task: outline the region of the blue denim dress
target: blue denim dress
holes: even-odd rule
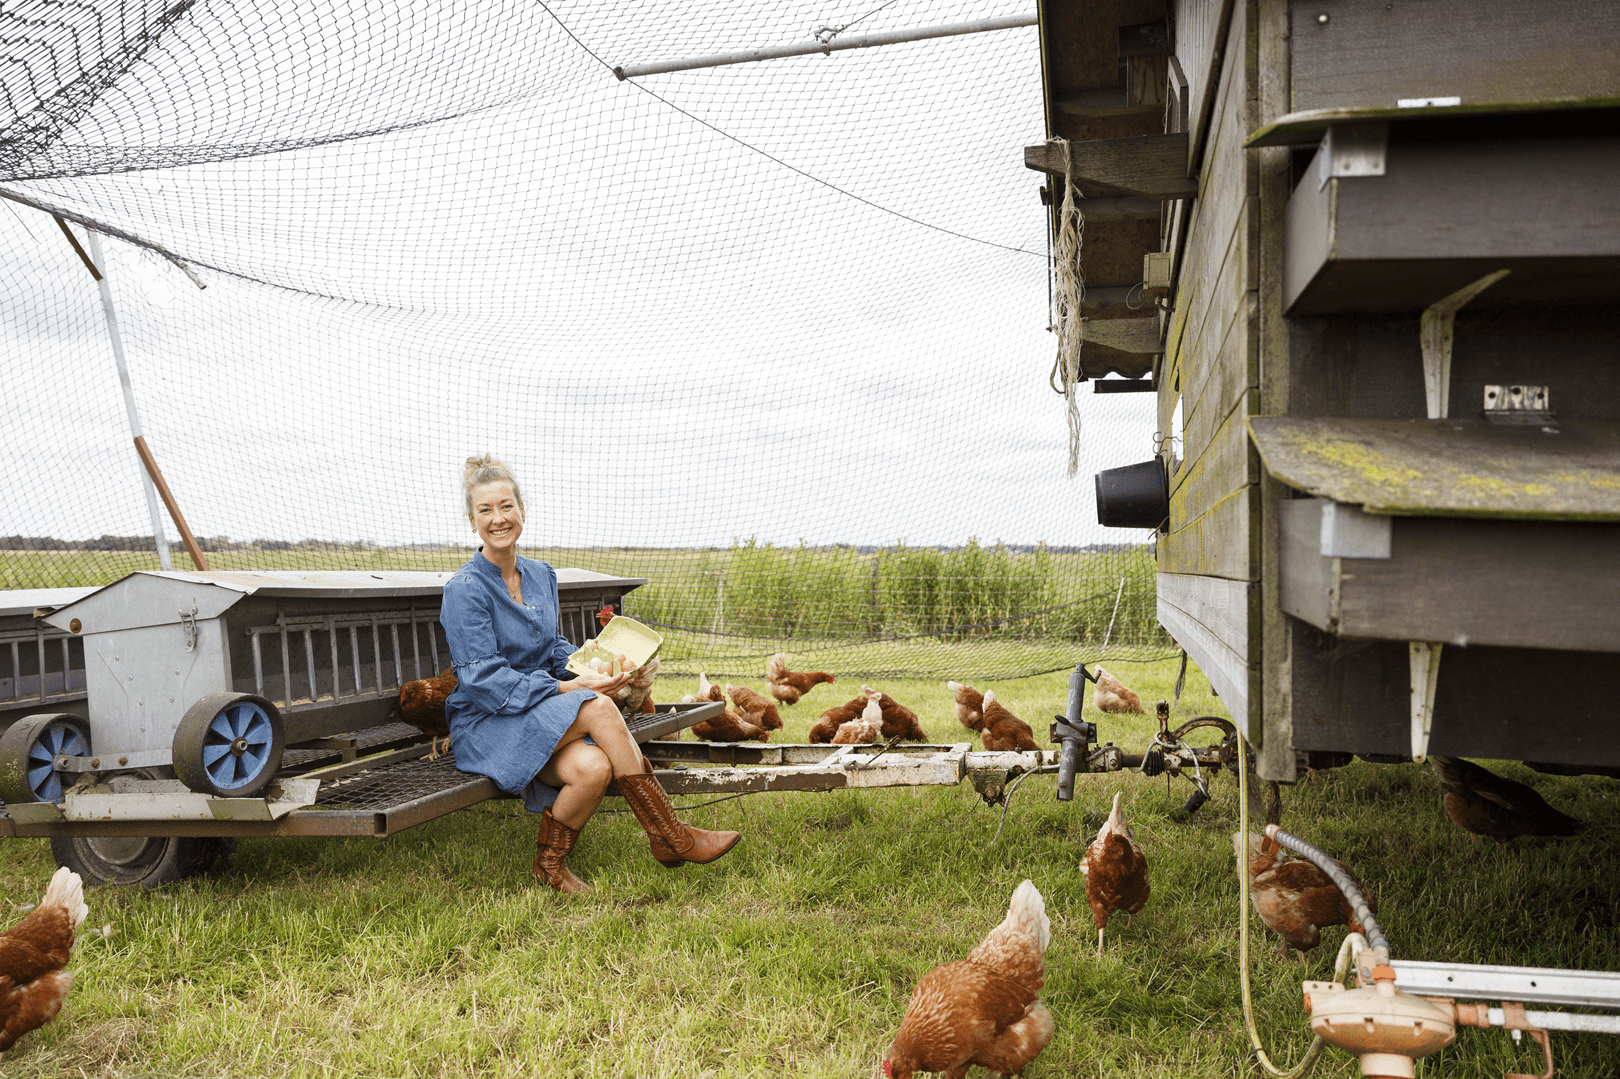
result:
[[[524,604],[511,600],[500,570],[479,551],[444,586],[440,620],[446,633],[457,686],[445,704],[458,769],[487,776],[506,792],[520,795],[530,812],[540,813],[555,801],[558,791],[537,777],[583,705],[597,695],[587,689],[558,694],[558,681],[571,678],[564,664],[577,648],[559,633],[559,604],[556,573],[548,563],[517,557]]]

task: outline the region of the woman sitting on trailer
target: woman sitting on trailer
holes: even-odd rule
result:
[[[467,459],[463,480],[468,519],[483,546],[444,586],[441,614],[458,683],[446,707],[458,768],[490,777],[500,788],[521,796],[530,811],[541,814],[533,873],[564,894],[589,890],[564,862],[612,779],[648,835],[654,857],[667,867],[714,861],[739,841],[738,832],[702,830],[680,823],[611,697],[630,676],[590,673],[573,677],[564,666],[576,647],[560,634],[557,577],[551,565],[517,555],[526,512],[517,481],[506,464],[488,456]]]

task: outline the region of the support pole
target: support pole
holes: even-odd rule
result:
[[[138,451],[144,444],[144,440],[117,321],[116,313],[108,279],[105,269],[107,265],[95,231],[88,232],[88,245],[91,258],[102,271],[98,279],[101,302],[117,367],[129,423]],[[155,487],[151,476],[146,470],[143,456],[142,479],[160,565],[165,572],[173,569]]]
[[[1037,15],[1030,14],[985,19],[972,22],[898,31],[852,35],[821,42],[762,48],[673,61],[622,65],[612,68],[619,81],[646,75],[744,63],[770,59],[862,48],[1037,25]]]
[[[183,542],[195,568],[200,571],[207,571],[209,566],[174,497],[162,475],[153,454],[142,436],[135,436],[134,444],[149,478],[181,535]]]

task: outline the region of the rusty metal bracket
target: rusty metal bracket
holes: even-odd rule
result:
[[[1539,1043],[1542,1049],[1545,1066],[1544,1072],[1537,1076],[1520,1073],[1508,1073],[1504,1079],[1552,1079],[1554,1072],[1554,1064],[1548,1032],[1533,1026],[1527,1018],[1523,1003],[1503,1001],[1501,1005],[1505,1020],[1504,1026],[1511,1032],[1521,1031],[1528,1034]]]
[[[1501,1026],[1511,1032],[1517,1042],[1521,1033],[1529,1034],[1541,1047],[1546,1070],[1538,1076],[1524,1073],[1506,1073],[1503,1079],[1551,1079],[1554,1074],[1554,1061],[1550,1045],[1550,1035],[1547,1030],[1537,1027],[1530,1018],[1523,1003],[1502,1001],[1499,1009],[1493,1009],[1485,1003],[1458,1002],[1451,998],[1426,996],[1422,999],[1452,1010],[1455,1022],[1459,1025],[1488,1029],[1494,1026]]]

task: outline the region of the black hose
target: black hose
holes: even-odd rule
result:
[[[1268,825],[1265,832],[1284,846],[1306,858],[1327,874],[1349,902],[1370,945],[1387,957],[1390,953],[1388,942],[1361,892],[1343,868],[1333,859],[1310,843],[1275,825]]]

